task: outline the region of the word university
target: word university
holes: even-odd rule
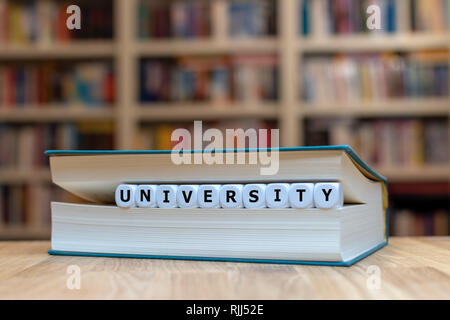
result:
[[[310,208],[314,207],[322,209],[338,208],[343,206],[344,199],[342,185],[336,182],[322,183],[302,183],[236,184],[223,184],[177,185],[173,184],[161,185],[144,185],[122,184],[117,187],[115,193],[115,200],[118,207],[127,208],[132,207],[157,208],[224,208],[228,209],[239,208],[255,209],[270,208]]]

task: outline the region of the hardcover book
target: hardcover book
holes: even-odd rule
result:
[[[274,175],[260,175],[261,164],[176,164],[171,161],[171,151],[48,151],[53,182],[67,191],[92,202],[92,204],[52,203],[52,237],[50,254],[68,255],[179,259],[348,266],[388,244],[387,180],[371,169],[348,145],[318,147],[279,148],[279,169]],[[240,154],[248,159],[259,154],[263,149],[215,150],[218,154],[231,152],[236,156]],[[189,150],[190,154],[202,153],[202,150]],[[326,204],[333,198],[333,205]],[[272,153],[276,150],[264,149]]]

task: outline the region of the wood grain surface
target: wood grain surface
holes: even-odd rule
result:
[[[299,266],[295,265],[186,261],[113,258],[50,256],[46,251],[51,247],[48,241],[14,242],[0,242],[0,299],[7,299],[450,299],[450,237],[422,237],[420,238],[391,238],[388,246],[375,253],[351,267]],[[67,288],[67,280],[71,275],[66,272],[70,265],[79,266],[81,285],[80,290]],[[379,289],[372,272],[378,268],[380,272]]]

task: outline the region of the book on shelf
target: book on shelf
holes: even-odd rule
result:
[[[409,98],[424,97],[449,97],[449,80],[448,51],[444,50],[415,52],[402,54],[394,53],[366,54],[346,54],[310,56],[305,56],[300,73],[303,85],[303,99],[309,103],[312,108],[315,104],[335,102],[352,102],[385,100],[405,97]]]
[[[369,163],[378,167],[413,168],[419,168],[425,165],[445,165],[449,160],[449,149],[448,126],[445,119],[428,120],[412,119],[384,119],[368,121],[360,121],[353,119],[340,120],[316,119],[307,121],[307,145],[339,145],[343,143],[351,144],[360,155]]]
[[[229,100],[230,94],[230,77],[228,69],[227,71],[228,62],[226,57],[183,57],[178,59],[177,64],[177,70],[173,71],[170,83],[171,91],[175,100],[202,100],[225,101]]]
[[[310,264],[348,266],[387,244],[387,196],[385,179],[371,169],[348,146],[293,148],[281,149],[279,153],[279,171],[274,176],[259,175],[262,164],[250,165],[241,164],[205,165],[175,165],[171,160],[171,151],[48,151],[53,182],[68,191],[95,203],[87,205],[57,202],[52,202],[52,247],[49,254],[208,260]],[[198,184],[197,202],[188,200],[190,209],[181,205],[181,197],[175,197],[176,190],[193,189]],[[222,190],[234,189],[233,199],[242,195],[243,207],[228,207],[232,200],[217,195]],[[268,150],[256,149],[234,149],[234,157],[242,152],[248,158]],[[137,207],[133,207],[135,190],[137,185],[144,187],[145,198],[136,196]],[[158,198],[156,206],[149,206],[146,201],[152,201],[152,197]],[[297,187],[298,194],[306,195],[300,199],[295,193]],[[287,197],[292,189],[296,196]],[[214,196],[206,195],[210,190]],[[257,204],[252,206],[250,198]],[[225,150],[215,150],[221,154]]]
[[[449,136],[449,131],[448,124],[443,121],[433,120],[429,120],[424,128],[424,133],[423,133],[425,144],[424,148],[425,160],[428,163],[433,164],[437,164],[448,163],[450,160],[449,151],[450,153],[449,143],[450,145]]]
[[[450,0],[411,0],[410,3],[411,7],[410,16],[411,29],[414,31],[423,32],[434,32],[436,33],[450,31]]]
[[[112,148],[113,142],[112,125],[108,122],[80,122],[76,124],[67,123],[61,124],[37,125],[24,124],[22,125],[0,124],[0,168],[5,169],[17,170],[24,169],[37,169],[48,166],[47,158],[43,155],[43,151],[50,148],[69,149],[87,148],[108,149]]]
[[[140,0],[138,3],[137,14],[138,26],[138,38],[142,39],[155,38],[204,38],[210,36],[211,30],[211,4],[206,0],[188,0],[166,1]]]
[[[299,2],[299,17],[301,34],[305,36],[324,37],[332,35],[345,35],[359,33],[391,33],[396,32],[397,26],[396,16],[397,4],[395,0],[303,0]],[[368,14],[365,12],[369,5],[377,5],[380,9],[381,17],[381,29],[369,30],[366,24]]]
[[[24,204],[25,204],[23,195],[24,191],[21,186],[16,185],[12,185],[7,188],[2,187],[0,190],[1,195],[0,196],[2,200],[1,201],[3,205],[2,209],[3,217],[3,223],[10,225],[21,225],[25,222],[26,216],[24,213]]]
[[[278,99],[278,63],[277,56],[273,55],[237,55],[232,58],[233,70],[233,88],[235,99],[239,101],[250,102],[265,100],[272,100],[274,101]]]
[[[229,35],[234,38],[248,38],[277,35],[277,3],[273,0],[230,0],[228,3],[228,17]]]
[[[392,212],[391,216],[392,234],[396,236],[449,236],[449,213],[445,209],[441,209],[419,213],[409,209],[397,209]]]
[[[111,105],[114,101],[114,77],[112,63],[101,61],[77,61],[72,63],[56,62],[28,63],[16,63],[0,64],[0,108],[19,108],[23,106],[42,107],[48,104],[55,104],[68,105],[81,104],[94,107],[96,106]]]
[[[35,44],[46,45],[50,43],[58,43],[76,40],[95,39],[112,39],[113,33],[113,7],[110,1],[97,1],[75,0],[70,3],[52,0],[17,1],[11,0],[0,0],[0,43],[5,44]],[[69,30],[66,26],[66,21],[69,16],[66,11],[68,6],[72,4],[79,5],[82,9],[82,29]]]
[[[433,181],[418,183],[390,183],[389,187],[390,201],[390,219],[391,217],[390,229],[391,235],[402,236],[444,236],[449,235],[450,229],[449,197],[450,191],[450,183],[448,180],[437,182]]]
[[[183,57],[176,59],[142,59],[140,66],[140,102],[179,101],[211,101],[216,103],[227,102],[231,100],[240,101],[272,101],[278,99],[278,78],[277,57],[273,55],[237,55],[230,57],[222,56],[200,57]]]
[[[49,228],[51,224],[50,213],[50,201],[61,201],[80,202],[80,199],[66,192],[62,189],[51,185],[49,180],[42,183],[21,183],[8,185],[0,184],[0,229],[3,227],[28,227],[38,229],[45,229]]]

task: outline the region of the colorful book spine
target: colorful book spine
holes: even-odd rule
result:
[[[277,32],[277,9],[276,11],[277,6],[276,1],[270,0],[230,0],[228,9],[229,33],[231,37],[243,38],[275,35]]]
[[[113,130],[112,125],[108,122],[82,122],[75,124],[61,124],[57,125],[53,124],[47,125],[8,125],[4,124],[0,125],[0,168],[19,169],[25,169],[40,168],[48,166],[48,160],[43,154],[42,150],[53,149],[113,149]]]
[[[411,8],[410,21],[412,30],[420,32],[444,32],[450,30],[450,0],[410,0]]]
[[[202,38],[210,36],[211,32],[211,11],[209,1],[203,0],[185,1],[187,0],[167,1],[140,0],[138,4],[137,16],[138,26],[138,36],[140,39],[155,38]]]
[[[140,101],[145,102],[174,101],[209,101],[213,102],[236,101],[273,101],[278,99],[278,72],[276,55],[242,55],[231,57],[185,57],[177,59],[145,59],[141,61],[140,72]]]
[[[449,221],[449,212],[444,209],[429,210],[422,212],[418,212],[417,210],[405,209],[398,209],[391,212],[390,227],[390,233],[394,236],[447,236],[450,234]]]
[[[0,64],[0,84],[2,88],[0,91],[0,108],[14,108],[20,106],[29,106],[34,107],[49,104],[83,104],[89,106],[94,106],[111,105],[114,101],[114,77],[112,64],[107,62],[76,62],[71,64],[47,62],[43,63],[7,64]]]
[[[360,156],[371,165],[387,168],[398,168],[402,167],[413,168],[419,168],[424,165],[442,165],[448,163],[450,151],[449,149],[448,126],[444,120],[418,120],[400,119],[363,121],[353,120],[335,120],[321,119],[319,120],[309,120],[307,124],[307,145],[335,145],[350,144]]]
[[[300,2],[299,11],[299,15],[301,18],[301,28],[300,33],[306,36],[325,36],[337,34],[344,34],[367,33],[371,32],[378,33],[391,33],[395,32],[397,28],[396,13],[396,0],[304,0]],[[366,21],[368,17],[366,10],[369,5],[376,5],[380,8],[381,14],[381,29],[370,30],[367,28]]]
[[[83,202],[82,200],[75,196],[68,193],[59,187],[53,186],[49,182],[40,184],[24,184],[4,185],[0,184],[0,227],[5,226],[21,227],[25,226],[33,229],[50,228],[51,224],[50,221],[50,205],[51,201]]]
[[[353,102],[377,100],[405,97],[449,97],[449,76],[448,51],[444,50],[440,51],[415,52],[407,54],[388,53],[378,54],[352,54],[325,56],[306,56],[299,72],[302,77],[304,100],[311,103],[311,108],[316,104],[332,102]]]
[[[109,1],[95,1],[77,0],[69,4],[54,0],[24,1],[0,0],[0,43],[7,44],[26,44],[30,43],[45,44],[53,42],[65,42],[74,40],[91,39],[112,39],[113,35],[113,7]],[[82,8],[82,29],[69,30],[66,26],[66,21],[69,16],[66,11],[70,4],[75,4]]]

